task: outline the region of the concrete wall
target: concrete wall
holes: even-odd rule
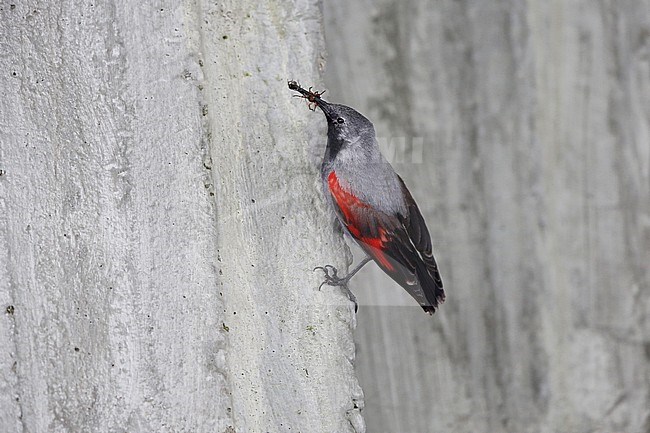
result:
[[[451,1],[325,1],[326,45],[329,52],[325,79],[330,100],[354,106],[374,120],[380,136],[428,219],[447,292],[447,301],[433,318],[423,314],[407,296],[377,269],[365,268],[352,285],[360,300],[357,368],[365,394],[367,431],[412,433],[433,432],[650,432],[650,3],[646,1]]]
[[[650,424],[650,5],[647,0],[633,2],[451,1],[271,1],[187,2],[2,2],[0,10],[0,432],[38,432],[331,432],[364,431],[364,398],[353,370],[355,317],[343,294],[335,289],[315,290],[320,280],[311,268],[327,263],[344,266],[347,253],[322,202],[317,167],[324,143],[324,121],[287,92],[287,78],[318,87],[327,49],[327,99],[356,107],[374,120],[386,151],[406,180],[429,222],[449,298],[434,318],[424,314],[403,291],[370,265],[353,282],[360,301],[357,370],[365,392],[365,418],[371,432],[649,432]]]
[[[314,128],[314,115],[286,89],[287,78],[318,82],[323,62],[322,14],[316,1],[148,2],[17,1],[0,3],[0,391],[0,432],[364,432],[361,391],[354,375],[353,312],[341,291],[316,289],[320,278],[311,268],[326,263],[345,265],[345,251],[321,199],[316,155],[322,152],[324,128]]]

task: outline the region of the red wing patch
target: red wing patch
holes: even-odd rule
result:
[[[362,201],[353,194],[342,187],[334,171],[328,175],[328,185],[333,198],[341,212],[345,225],[352,236],[357,239],[368,253],[373,256],[380,265],[391,272],[395,269],[384,253],[384,246],[387,241],[386,232],[383,228],[379,227],[378,230],[379,237],[374,237],[366,236],[361,234],[368,231],[357,214],[361,211],[370,210],[370,206]]]
[[[376,209],[356,196],[345,183],[341,184],[335,172],[331,171],[327,179],[329,188],[338,217],[365,252],[373,258],[384,271],[413,297],[427,313],[432,314],[445,297],[439,272],[433,255],[430,236],[424,220],[408,189],[399,176],[408,212],[387,213]]]

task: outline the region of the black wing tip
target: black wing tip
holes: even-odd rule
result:
[[[432,305],[422,305],[423,310],[430,315],[433,315],[436,311],[439,306],[445,301],[445,294],[441,287],[436,290],[435,300],[432,303]]]

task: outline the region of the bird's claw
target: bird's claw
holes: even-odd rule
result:
[[[327,268],[332,268],[335,276],[336,274],[337,269],[333,266],[328,264],[329,265],[322,266],[318,266],[313,269],[313,271],[319,270],[323,270],[323,271],[327,276],[328,272]]]
[[[347,287],[348,278],[339,278],[337,269],[331,265],[326,265],[324,266],[319,266],[314,268],[314,271],[318,270],[322,270],[325,275],[325,280],[319,285],[319,291],[325,283],[330,286],[336,286],[348,288]]]
[[[319,285],[318,290],[320,291],[323,285],[327,285],[332,286],[344,288],[347,293],[350,300],[354,303],[355,307],[355,314],[358,310],[358,304],[355,296],[350,290],[348,286],[349,276],[344,278],[338,277],[338,271],[334,266],[330,265],[326,265],[324,266],[319,266],[314,268],[314,271],[318,270],[322,270],[325,274],[325,278],[323,282]]]

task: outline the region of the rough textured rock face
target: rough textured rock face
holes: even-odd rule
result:
[[[313,114],[289,94],[286,79],[319,82],[323,50],[321,12],[315,1],[267,1],[191,2],[134,2],[108,7],[104,2],[0,2],[0,348],[0,432],[61,432],[363,432],[362,395],[353,371],[353,310],[339,290],[316,290],[320,278],[311,269],[325,263],[344,266],[345,252],[322,202],[316,155],[322,152],[324,130],[313,129]]]
[[[432,319],[416,308],[394,307],[413,303],[377,269],[365,269],[353,283],[360,300],[357,370],[366,396],[364,415],[370,432],[650,432],[650,54],[650,2],[440,1],[327,1],[324,7],[328,61],[325,77],[330,101],[352,105],[373,120],[398,171],[402,173],[429,222],[449,300]]]

